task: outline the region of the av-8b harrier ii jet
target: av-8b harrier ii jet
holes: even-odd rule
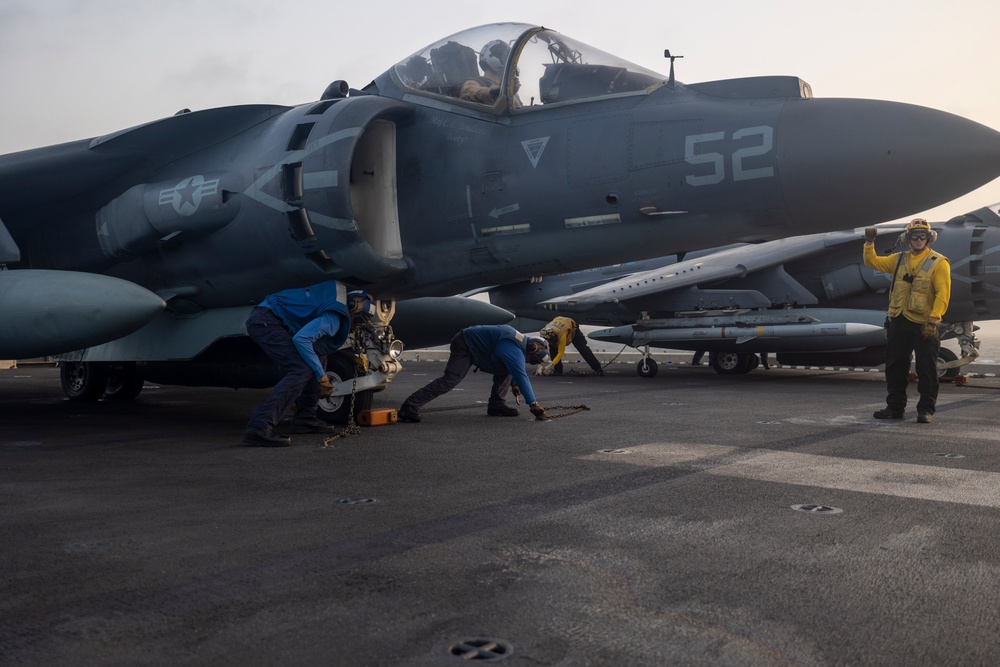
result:
[[[181,113],[109,135],[0,157],[0,284],[0,356],[19,357],[61,353],[64,390],[73,398],[134,397],[145,377],[159,382],[227,386],[264,386],[276,380],[276,369],[245,336],[244,321],[252,305],[274,291],[336,279],[379,298],[379,318],[329,363],[336,389],[329,413],[343,419],[352,386],[360,391],[355,409],[363,409],[400,368],[392,314],[411,308],[412,335],[424,342],[446,341],[455,330],[487,315],[462,313],[445,297],[479,287],[735,242],[756,242],[894,219],[944,203],[1000,176],[1000,132],[929,108],[882,101],[814,98],[808,85],[796,77],[768,76],[684,85],[670,75],[654,72],[542,27],[508,23],[483,26],[442,39],[403,60],[359,90],[337,80],[314,102],[294,106],[248,105]],[[354,384],[355,354],[369,357]]]

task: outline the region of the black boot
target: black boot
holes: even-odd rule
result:
[[[494,405],[489,405],[487,413],[490,416],[498,416],[511,417],[518,416],[519,412],[516,408],[503,404],[498,404]]]
[[[314,416],[310,417],[302,417],[296,416],[291,420],[288,432],[294,434],[308,433],[329,434],[333,433],[335,429],[328,423]]]
[[[269,428],[265,429],[248,428],[243,433],[242,440],[242,444],[246,446],[269,447],[282,447],[291,445],[289,437],[276,434]]]
[[[408,404],[404,403],[397,411],[397,416],[400,421],[415,423],[419,423],[421,420],[418,409]]]

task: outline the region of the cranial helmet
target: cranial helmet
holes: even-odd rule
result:
[[[557,333],[553,330],[547,327],[541,330],[540,333],[541,337],[548,343],[550,349],[558,345],[559,337]]]
[[[363,291],[350,291],[347,296],[347,303],[352,319],[360,317],[366,320],[373,318],[376,313],[376,306],[374,300],[371,295]]]
[[[903,241],[908,243],[910,239],[909,237],[912,232],[922,231],[927,233],[928,237],[928,246],[937,240],[938,233],[931,228],[927,220],[920,218],[915,218],[905,225],[903,236]]]
[[[510,54],[510,48],[506,43],[501,40],[494,40],[489,42],[482,48],[479,58],[479,63],[483,70],[491,71],[499,75],[502,73],[507,60]]]
[[[549,354],[548,344],[543,338],[537,337],[529,337],[526,341],[526,359],[529,364],[537,365],[545,362]]]

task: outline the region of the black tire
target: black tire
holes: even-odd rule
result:
[[[958,355],[950,349],[942,347],[940,347],[937,357],[937,363],[939,364],[950,362],[958,359]],[[952,367],[954,368],[938,369],[938,378],[953,378],[959,375],[961,367]]]
[[[658,371],[658,367],[656,362],[652,358],[638,361],[637,368],[637,374],[643,378],[652,378],[656,376]]]
[[[110,365],[107,386],[103,396],[108,399],[119,400],[130,400],[136,398],[142,390],[144,383],[135,362],[123,362]]]
[[[85,401],[96,401],[104,395],[108,385],[109,365],[105,363],[89,362],[60,362],[60,376],[62,388],[65,394],[70,400]]]
[[[733,352],[710,352],[710,364],[717,373],[724,374],[744,374],[750,372],[752,369],[753,360],[746,354]]]
[[[329,423],[344,424],[348,423],[351,401],[351,395],[334,397],[320,400],[317,409],[317,417]],[[328,357],[327,366],[327,375],[333,384],[354,379],[354,354],[339,352]],[[354,399],[354,413],[355,419],[362,410],[370,409],[373,403],[374,390],[358,391]]]

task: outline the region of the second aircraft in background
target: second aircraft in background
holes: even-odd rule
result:
[[[611,327],[590,333],[591,339],[634,346],[647,353],[637,367],[641,377],[656,375],[656,364],[648,355],[650,347],[709,352],[710,365],[722,374],[746,373],[757,367],[760,353],[776,354],[778,362],[794,365],[831,365],[876,366],[884,362],[884,325],[891,277],[863,265],[861,231],[851,230],[722,248],[679,261],[676,255],[633,264],[623,264],[549,278],[541,283],[500,286],[490,290],[490,300],[523,318],[545,321],[556,311],[584,324]],[[939,233],[934,249],[949,257],[952,268],[952,297],[941,328],[942,339],[958,338],[963,357],[943,347],[939,361],[942,374],[953,375],[978,355],[974,332],[974,321],[1000,318],[1000,209],[999,203],[933,226]],[[895,250],[901,224],[881,225],[876,247],[881,255]],[[529,331],[532,324],[522,321],[518,326]]]

